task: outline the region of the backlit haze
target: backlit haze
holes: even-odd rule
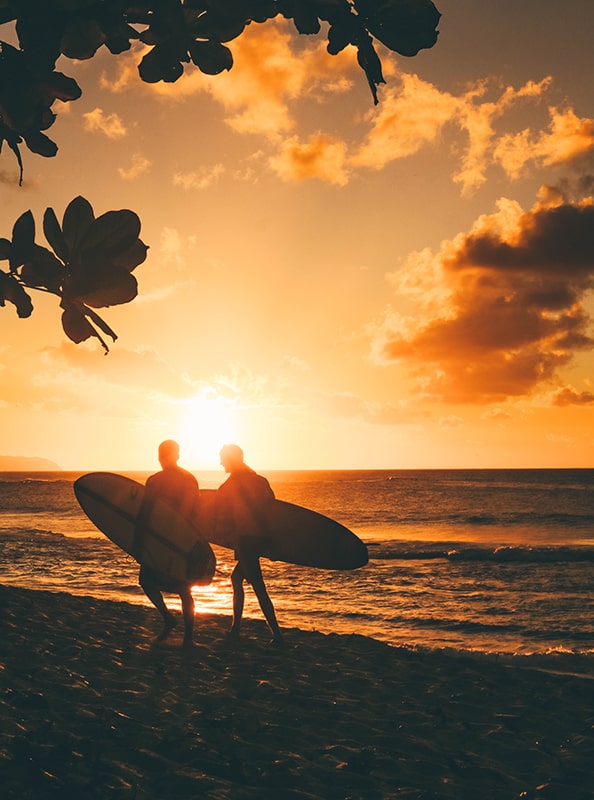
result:
[[[587,0],[478,3],[474,0],[435,0],[442,15],[437,46],[407,60],[380,48],[386,80],[375,108],[364,75],[350,52],[333,57],[325,53],[325,38],[294,35],[287,23],[252,25],[230,45],[236,62],[231,72],[210,78],[191,68],[175,85],[146,85],[136,75],[139,51],[117,58],[104,51],[90,61],[58,63],[84,90],[80,101],[53,105],[60,115],[49,133],[60,149],[55,159],[44,159],[24,150],[24,185],[19,189],[17,163],[7,148],[0,158],[1,236],[9,236],[16,217],[31,208],[40,234],[43,211],[51,205],[60,219],[69,200],[83,194],[98,214],[125,207],[139,214],[149,259],[136,270],[140,296],[101,314],[120,336],[106,357],[97,341],[76,346],[63,335],[57,299],[34,293],[32,318],[19,321],[12,305],[0,310],[0,453],[53,459],[64,469],[153,469],[160,440],[173,437],[181,443],[183,467],[217,470],[219,447],[228,440],[243,445],[248,463],[258,469],[478,467],[594,467],[594,297],[594,83],[592,52],[594,2]]]

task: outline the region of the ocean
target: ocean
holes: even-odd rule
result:
[[[463,651],[495,655],[556,655],[594,657],[594,469],[479,470],[413,470],[265,472],[278,498],[319,510],[350,528],[366,542],[371,561],[362,569],[346,572],[316,570],[263,560],[263,574],[282,627],[370,636],[391,644],[418,649]],[[55,472],[29,473],[0,473],[0,583],[150,605],[137,584],[138,566],[95,528],[78,506],[71,486],[80,473]],[[231,614],[231,552],[217,548],[217,573],[211,586],[194,589],[197,612]],[[221,473],[196,473],[202,488],[216,488],[226,477]],[[261,619],[258,606],[248,588],[245,615]],[[143,483],[149,473],[126,473]],[[168,605],[179,608],[179,598],[167,596]],[[195,631],[199,641],[199,615]]]

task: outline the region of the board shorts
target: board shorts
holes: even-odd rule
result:
[[[181,594],[185,594],[190,587],[191,583],[172,578],[149,567],[141,566],[140,570],[139,579],[141,585],[145,583],[150,584],[160,590],[168,593]]]
[[[262,580],[262,576],[259,559],[267,542],[266,537],[260,536],[244,536],[239,537],[236,543],[234,553],[236,559],[241,568],[245,578],[251,583],[255,581]]]

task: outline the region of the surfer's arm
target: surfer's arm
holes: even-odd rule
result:
[[[155,493],[150,487],[150,478],[146,485],[144,496],[137,515],[134,528],[134,536],[132,546],[132,555],[137,561],[141,561],[142,548],[150,512],[154,503]]]
[[[276,499],[275,494],[268,480],[263,476],[258,475],[257,492],[254,498],[263,504]]]
[[[132,546],[132,556],[140,562],[140,558],[145,534],[145,525],[146,513],[142,514],[142,508],[135,523],[134,532],[134,536]]]
[[[182,497],[179,508],[180,513],[187,519],[193,519],[196,514],[197,514],[200,500],[199,485],[193,476],[191,476],[191,481],[189,480]]]

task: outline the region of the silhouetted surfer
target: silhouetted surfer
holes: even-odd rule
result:
[[[238,445],[227,444],[220,450],[220,461],[225,470],[230,476],[218,489],[218,506],[223,517],[232,527],[235,538],[235,556],[237,563],[231,575],[233,591],[233,619],[229,634],[230,638],[239,636],[245,596],[243,584],[246,579],[253,588],[263,613],[273,635],[273,642],[282,643],[282,637],[273,606],[264,583],[259,560],[266,537],[266,528],[263,511],[267,503],[275,499],[275,495],[268,481],[244,463],[244,453]]]
[[[134,554],[140,554],[145,526],[154,503],[158,498],[173,507],[184,517],[191,518],[199,501],[199,486],[195,477],[188,471],[178,466],[180,452],[178,443],[172,440],[166,440],[159,445],[158,455],[162,470],[149,477],[146,482],[144,496],[135,527]],[[165,620],[163,630],[158,639],[164,640],[176,625],[176,620],[166,606],[162,595],[162,591],[178,594],[181,598],[184,623],[184,645],[189,646],[193,642],[194,604],[190,584],[170,578],[141,563],[139,581],[141,587]]]

